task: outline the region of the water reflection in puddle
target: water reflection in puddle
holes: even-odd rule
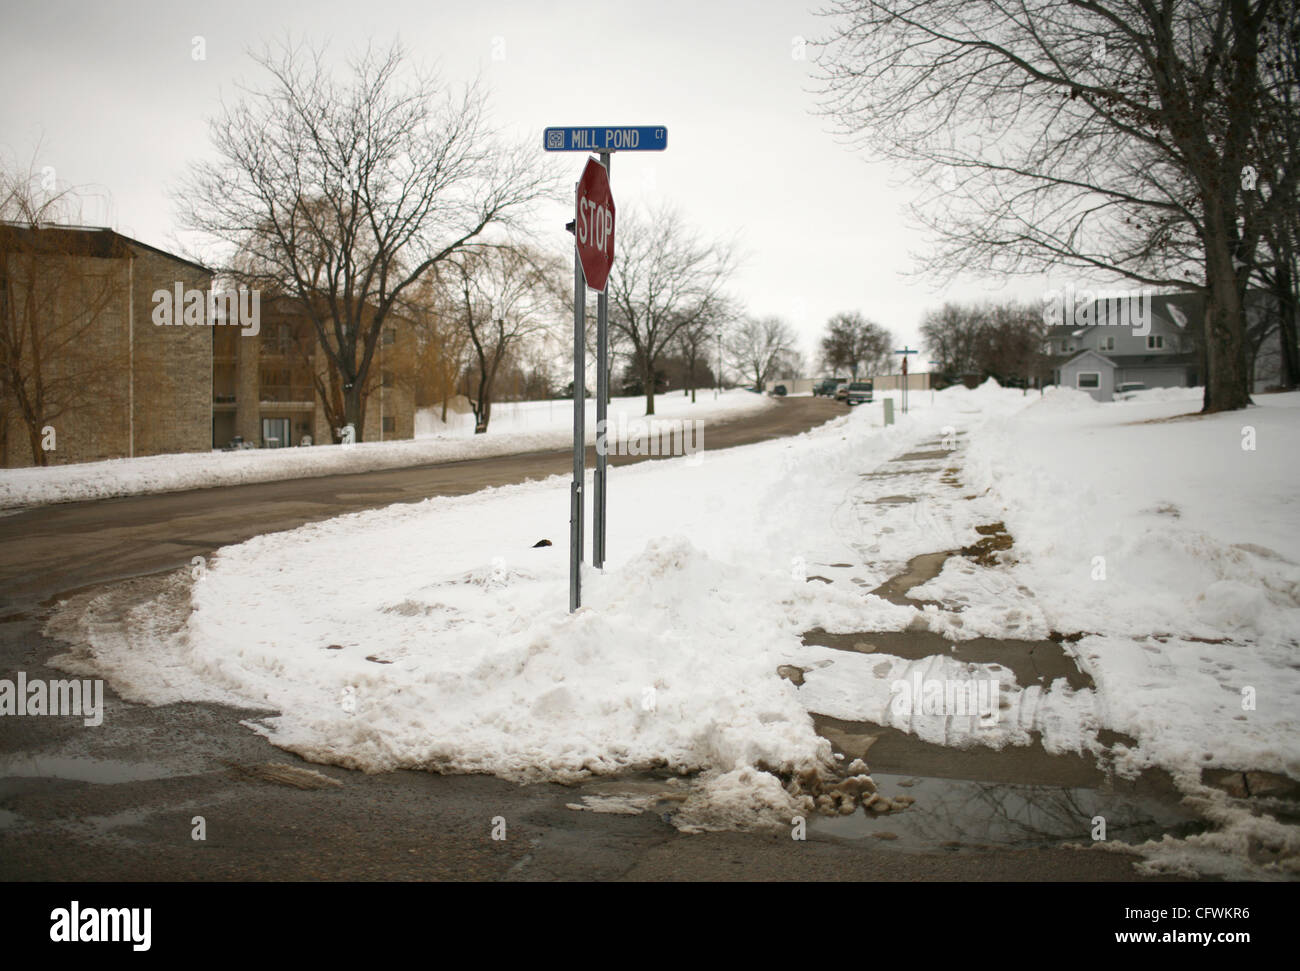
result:
[[[809,831],[848,839],[875,838],[888,845],[909,849],[956,849],[960,847],[1010,846],[1027,847],[1072,842],[1090,843],[1095,817],[1104,817],[1107,840],[1142,841],[1169,833],[1182,836],[1205,828],[1196,815],[1171,802],[1111,790],[1037,785],[1021,785],[872,773],[881,792],[889,796],[908,795],[916,800],[908,809],[879,816],[861,810],[849,816],[831,817],[818,816],[809,820]]]
[[[178,774],[176,770],[156,763],[73,757],[37,755],[17,755],[0,758],[0,784],[12,779],[53,779],[101,784],[113,784],[161,779]]]

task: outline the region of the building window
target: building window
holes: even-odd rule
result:
[[[393,386],[393,372],[386,370],[381,372],[381,386],[385,388],[389,388]]]
[[[1095,372],[1079,372],[1077,376],[1077,388],[1082,390],[1097,389],[1100,387],[1100,373]]]
[[[384,330],[383,339],[383,343],[386,345],[395,345],[396,335],[395,329],[388,328]]]
[[[382,419],[382,430],[385,432],[395,432],[395,420],[392,416],[387,416]]]
[[[1149,335],[1147,338],[1147,349],[1164,349],[1164,337],[1160,335]]]
[[[1113,336],[1107,336],[1099,340],[1098,349],[1102,351],[1113,351],[1115,346],[1115,340]]]
[[[1070,341],[1061,341],[1061,351],[1063,354],[1072,352],[1074,348]]]

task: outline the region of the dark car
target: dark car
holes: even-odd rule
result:
[[[777,384],[773,390],[772,394],[776,396],[786,396],[788,392],[786,386],[783,384]]]
[[[823,380],[814,387],[814,396],[832,397],[841,382],[839,379],[832,378]]]
[[[873,382],[869,381],[853,382],[848,385],[845,399],[849,405],[864,403],[871,403],[873,399]]]

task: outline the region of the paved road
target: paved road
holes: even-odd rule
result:
[[[1050,847],[992,849],[968,842],[921,852],[894,848],[881,839],[843,839],[810,829],[806,842],[785,834],[680,834],[656,813],[633,816],[599,815],[565,808],[600,782],[573,788],[550,784],[521,787],[487,776],[446,776],[406,771],[370,776],[334,767],[312,767],[342,784],[305,790],[248,774],[265,762],[308,767],[238,724],[250,713],[213,704],[132,705],[107,692],[103,725],[88,731],[77,718],[6,718],[0,738],[0,880],[358,880],[764,879],[845,880],[1134,880],[1130,857]],[[66,678],[46,663],[66,647],[42,635],[47,598],[110,581],[169,570],[227,543],[360,509],[568,472],[572,455],[560,451],[360,474],[44,507],[0,518],[0,677]],[[798,433],[845,410],[824,400],[788,399],[763,415],[709,428],[705,446],[719,448]],[[207,839],[193,840],[194,817],[203,816]],[[505,840],[491,839],[494,818],[506,822]]]
[[[351,512],[440,495],[455,495],[572,472],[572,450],[558,450],[416,466],[409,468],[291,480],[39,507],[0,517],[0,615],[24,601],[39,600],[77,588],[182,566],[193,557],[252,537]],[[848,411],[847,406],[823,398],[797,397],[777,400],[774,407],[754,415],[707,426],[702,442],[706,452],[798,434]],[[645,457],[609,456],[612,467],[651,459]],[[594,449],[587,449],[588,467],[595,467]]]

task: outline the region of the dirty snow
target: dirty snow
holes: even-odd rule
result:
[[[830,746],[813,732],[809,711],[887,724],[943,744],[1001,747],[1041,740],[1049,751],[1099,754],[1101,728],[1133,737],[1110,752],[1124,773],[1158,764],[1194,792],[1202,768],[1262,769],[1299,777],[1300,508],[1290,485],[1300,447],[1300,395],[1259,396],[1260,406],[1243,413],[1164,421],[1197,410],[1193,394],[1151,394],[1104,405],[1071,391],[1027,395],[989,386],[912,395],[912,413],[886,430],[876,403],[796,438],[611,470],[608,568],[584,573],[584,609],[567,613],[568,479],[559,478],[357,514],[224,548],[187,592],[168,629],[114,638],[97,619],[94,601],[78,622],[94,644],[93,655],[63,659],[70,668],[103,672],[128,699],[152,703],[217,695],[278,712],[246,723],[276,744],[314,760],[377,772],[398,767],[491,772],[513,779],[563,779],[655,766],[702,774],[674,822],[696,830],[773,821],[807,806],[773,775],[829,769]],[[955,641],[982,635],[1039,639],[1051,631],[1085,634],[1070,649],[1097,690],[1017,684],[1011,672],[937,657],[918,661],[802,645],[801,634],[815,626],[831,632],[934,630]],[[998,678],[1002,703],[996,726],[895,709],[891,686],[916,674],[941,679]],[[900,605],[869,594],[917,555],[974,544],[978,526],[1003,521],[1015,543],[989,567],[957,555]],[[1218,835],[1145,848],[1155,865],[1172,869],[1242,848],[1239,806]],[[802,688],[774,674],[782,663],[806,669]],[[1255,707],[1243,708],[1243,688],[1254,688]]]

